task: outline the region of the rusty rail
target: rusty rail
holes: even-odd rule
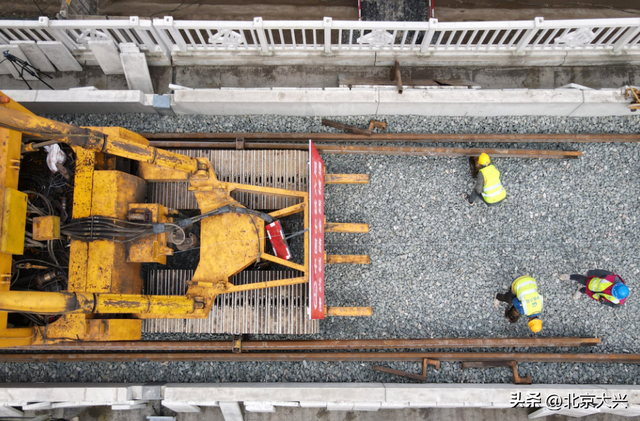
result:
[[[421,362],[426,358],[432,360],[454,362],[475,362],[484,361],[497,362],[504,361],[550,363],[640,363],[640,354],[548,353],[513,353],[503,352],[499,353],[483,352],[436,352],[432,353],[418,352],[245,352],[241,353],[185,352],[131,352],[109,353],[8,353],[0,354],[0,362],[7,363],[51,362],[213,362],[295,362],[308,361],[369,362],[390,361]]]
[[[152,141],[168,140],[194,141],[199,140],[235,142],[236,139],[249,139],[255,142],[272,141],[287,142],[304,140],[342,142],[364,141],[369,142],[392,142],[445,143],[451,142],[458,143],[578,143],[590,143],[613,142],[619,143],[634,142],[640,142],[640,134],[440,134],[418,133],[374,133],[370,135],[364,135],[341,133],[141,133],[141,135]]]
[[[583,153],[579,151],[546,150],[516,149],[474,148],[413,147],[332,145],[326,144],[316,144],[317,151],[325,153],[380,155],[423,156],[452,157],[478,156],[482,153],[486,153],[493,157],[528,158],[571,159],[580,157]],[[237,149],[237,144],[229,142],[204,142],[182,141],[162,141],[152,140],[149,145],[160,148],[201,148],[224,149]],[[241,148],[247,150],[256,149],[308,150],[308,143],[265,143],[244,141]]]
[[[550,338],[448,338],[426,339],[370,339],[348,340],[286,340],[242,341],[241,348],[243,352],[252,351],[306,351],[329,350],[373,350],[396,349],[473,348],[550,347],[596,346],[602,341],[598,338],[552,337]],[[191,352],[231,351],[233,347],[232,341],[125,341],[121,342],[72,342],[47,345],[33,345],[26,347],[5,348],[9,350],[72,352],[85,351],[103,351],[174,352],[178,351]]]

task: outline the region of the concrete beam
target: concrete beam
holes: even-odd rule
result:
[[[39,410],[47,410],[52,409],[52,403],[50,402],[37,402],[39,403],[34,403],[23,405],[22,404],[22,409],[23,411],[32,410],[34,411]]]
[[[353,411],[354,409],[354,402],[327,402],[327,410],[332,411]]]
[[[385,389],[381,383],[356,383],[326,384],[320,387],[313,383],[302,383],[298,384],[286,383],[248,384],[240,383],[231,383],[227,384],[168,384],[164,386],[164,400],[188,402],[196,404],[201,401],[219,400],[222,406],[222,402],[251,401],[265,402],[276,401],[301,402],[320,402],[367,402],[374,401],[378,402],[385,401]]]
[[[197,406],[188,404],[183,402],[175,402],[163,400],[161,405],[177,413],[200,413],[201,409]]]
[[[120,113],[148,113],[155,114],[152,104],[152,95],[147,95],[139,91],[93,91],[79,90],[71,91],[31,90],[5,90],[4,93],[36,114],[43,114],[47,113],[60,114],[97,114]]]
[[[340,116],[373,114],[380,115],[480,116],[531,115],[566,116],[592,116],[629,115],[630,111],[625,106],[631,101],[625,100],[621,90],[588,91],[543,89],[537,90],[520,89],[500,90],[419,90],[407,89],[400,95],[394,88],[380,88],[358,89],[335,88],[327,89],[236,89],[175,91],[173,109],[178,114],[234,115],[257,114],[324,116]]]
[[[8,406],[0,406],[0,417],[21,417],[25,416],[23,412],[15,408]]]
[[[454,407],[469,406],[488,406],[493,403],[507,403],[511,401],[511,394],[520,391],[525,396],[529,393],[540,393],[543,403],[548,396],[554,394],[565,397],[568,393],[593,394],[599,396],[605,391],[605,387],[578,385],[531,385],[524,387],[505,384],[462,385],[450,384],[385,384],[386,392],[386,402],[411,402],[410,406],[435,403],[437,407],[450,406]]]
[[[276,89],[236,89],[175,91],[173,109],[176,114],[238,115],[253,114],[272,114],[276,115],[323,116],[362,115],[377,114],[378,102],[378,92],[373,89],[355,91],[342,88],[313,89],[280,88]]]
[[[194,115],[244,115],[251,114],[317,116],[388,115],[461,116],[508,116],[525,115],[586,117],[597,116],[632,115],[627,106],[631,101],[625,99],[621,89],[609,89],[584,91],[572,89],[511,89],[505,90],[495,89],[473,90],[466,89],[444,90],[423,90],[405,89],[402,95],[392,88],[350,89],[346,88],[308,89],[284,88],[273,89],[240,88],[236,89],[190,90],[176,91],[173,96],[147,95],[139,91],[31,91],[13,90],[5,93],[36,113],[73,113],[77,114],[135,112]],[[267,400],[280,399],[267,396],[256,400]]]
[[[238,402],[220,402],[220,408],[224,417],[225,421],[244,421],[243,415],[240,409]]]
[[[56,407],[57,403],[63,403],[78,404],[81,406],[90,406],[93,404],[106,404],[127,402],[131,401],[131,391],[127,385],[113,384],[108,385],[84,384],[81,383],[77,384],[65,384],[64,386],[47,384],[36,384],[25,386],[17,386],[9,384],[0,384],[0,404],[12,404],[9,406],[20,406],[25,405],[36,400],[42,402],[53,402],[53,407]]]
[[[44,53],[38,46],[35,41],[10,41],[10,45],[17,45],[22,51],[32,65],[38,69],[43,72],[52,73],[56,71],[53,65]]]
[[[37,45],[43,53],[58,70],[62,72],[73,71],[82,71],[82,67],[62,42],[56,41],[38,41]]]
[[[129,90],[138,90],[148,94],[153,94],[154,92],[151,78],[146,59],[145,54],[140,52],[136,44],[132,43],[120,43],[120,58]]]
[[[124,74],[124,69],[119,54],[118,49],[112,40],[93,40],[88,41],[88,45],[101,68],[106,75],[117,74]]]
[[[243,401],[245,411],[249,412],[270,413],[275,413],[276,411],[275,406],[268,402]]]

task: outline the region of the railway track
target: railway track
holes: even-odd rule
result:
[[[238,139],[251,140],[257,142],[270,142],[277,141],[281,143],[312,140],[316,142],[397,142],[420,143],[595,143],[612,142],[619,143],[640,142],[640,134],[439,134],[417,133],[374,133],[370,135],[366,135],[343,133],[141,133],[141,135],[154,142],[176,140],[181,142],[185,140],[207,142],[234,142]]]
[[[295,150],[304,151],[308,150],[308,141],[313,140],[316,147],[322,153],[390,155],[411,156],[429,156],[450,157],[477,156],[484,152],[494,157],[527,158],[573,159],[579,157],[583,154],[579,151],[502,148],[477,148],[361,145],[364,143],[378,142],[389,143],[522,143],[558,143],[631,142],[640,142],[640,135],[632,134],[611,135],[605,134],[566,135],[526,135],[500,134],[496,135],[472,134],[467,135],[453,134],[409,134],[405,133],[385,134],[376,133],[371,135],[328,133],[143,133],[152,146],[163,148],[173,148],[259,150]],[[356,143],[348,145],[344,143]]]
[[[495,352],[406,352],[407,348],[416,350],[458,348],[493,349],[524,348],[580,348],[596,346],[601,342],[599,338],[560,337],[556,338],[467,338],[324,340],[254,340],[244,341],[239,337],[234,337],[232,341],[136,341],[114,342],[81,342],[11,348],[0,353],[0,363],[81,363],[114,362],[122,363],[141,362],[298,362],[306,361],[321,362],[422,362],[422,374],[411,373],[373,364],[372,370],[424,382],[428,381],[427,369],[430,364],[439,370],[441,362],[461,362],[463,369],[473,368],[506,367],[511,369],[514,384],[532,384],[531,375],[519,376],[517,363],[620,363],[635,364],[640,363],[640,354],[559,353]]]
[[[640,363],[640,354],[557,353],[497,352],[418,352],[396,351],[400,349],[493,348],[547,348],[588,347],[600,344],[599,338],[562,338],[471,338],[355,340],[255,341],[243,341],[239,338],[230,341],[186,341],[182,342],[148,341],[77,343],[65,343],[8,349],[0,354],[0,363],[36,363],[155,362],[298,362],[306,361],[323,362],[421,362],[423,366],[421,375],[374,365],[373,370],[421,381],[427,381],[427,366],[432,365],[439,369],[441,362],[461,362],[463,368],[511,367],[514,384],[529,384],[533,382],[529,375],[521,377],[518,372],[517,363],[620,363],[635,364]]]

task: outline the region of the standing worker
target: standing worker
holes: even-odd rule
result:
[[[623,279],[615,273],[603,270],[589,270],[586,276],[575,274],[563,274],[558,277],[564,281],[573,280],[582,285],[574,294],[573,299],[577,301],[582,293],[584,293],[594,300],[613,308],[620,308],[624,303],[629,294],[629,289]]]
[[[500,172],[491,164],[490,157],[485,153],[481,153],[477,160],[471,157],[472,169],[472,175],[476,176],[476,185],[474,191],[466,197],[470,204],[473,204],[476,199],[481,195],[487,205],[495,205],[503,201],[506,197],[506,191],[503,187],[500,178]]]
[[[505,312],[505,317],[512,323],[516,323],[522,314],[529,317],[528,325],[531,331],[535,333],[540,332],[542,328],[542,322],[539,317],[543,307],[543,297],[539,294],[536,280],[529,276],[521,276],[514,280],[508,292],[501,294],[496,294],[494,301],[495,308],[499,308],[499,302],[505,302],[511,305]]]

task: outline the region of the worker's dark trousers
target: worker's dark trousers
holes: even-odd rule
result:
[[[610,272],[602,270],[591,270],[587,272],[587,276],[580,275],[578,274],[574,274],[570,275],[570,279],[575,281],[580,284],[585,286],[578,291],[585,293],[589,277],[596,276],[606,276],[610,274]]]
[[[477,193],[474,189],[470,195],[469,196],[472,204],[473,203],[479,199],[483,202],[488,206],[497,206],[504,202],[504,200],[496,203],[487,203],[484,199],[482,195]]]
[[[509,304],[512,305],[512,300],[516,297],[514,293],[510,289],[507,293],[501,294],[497,294],[496,297],[498,300]]]

